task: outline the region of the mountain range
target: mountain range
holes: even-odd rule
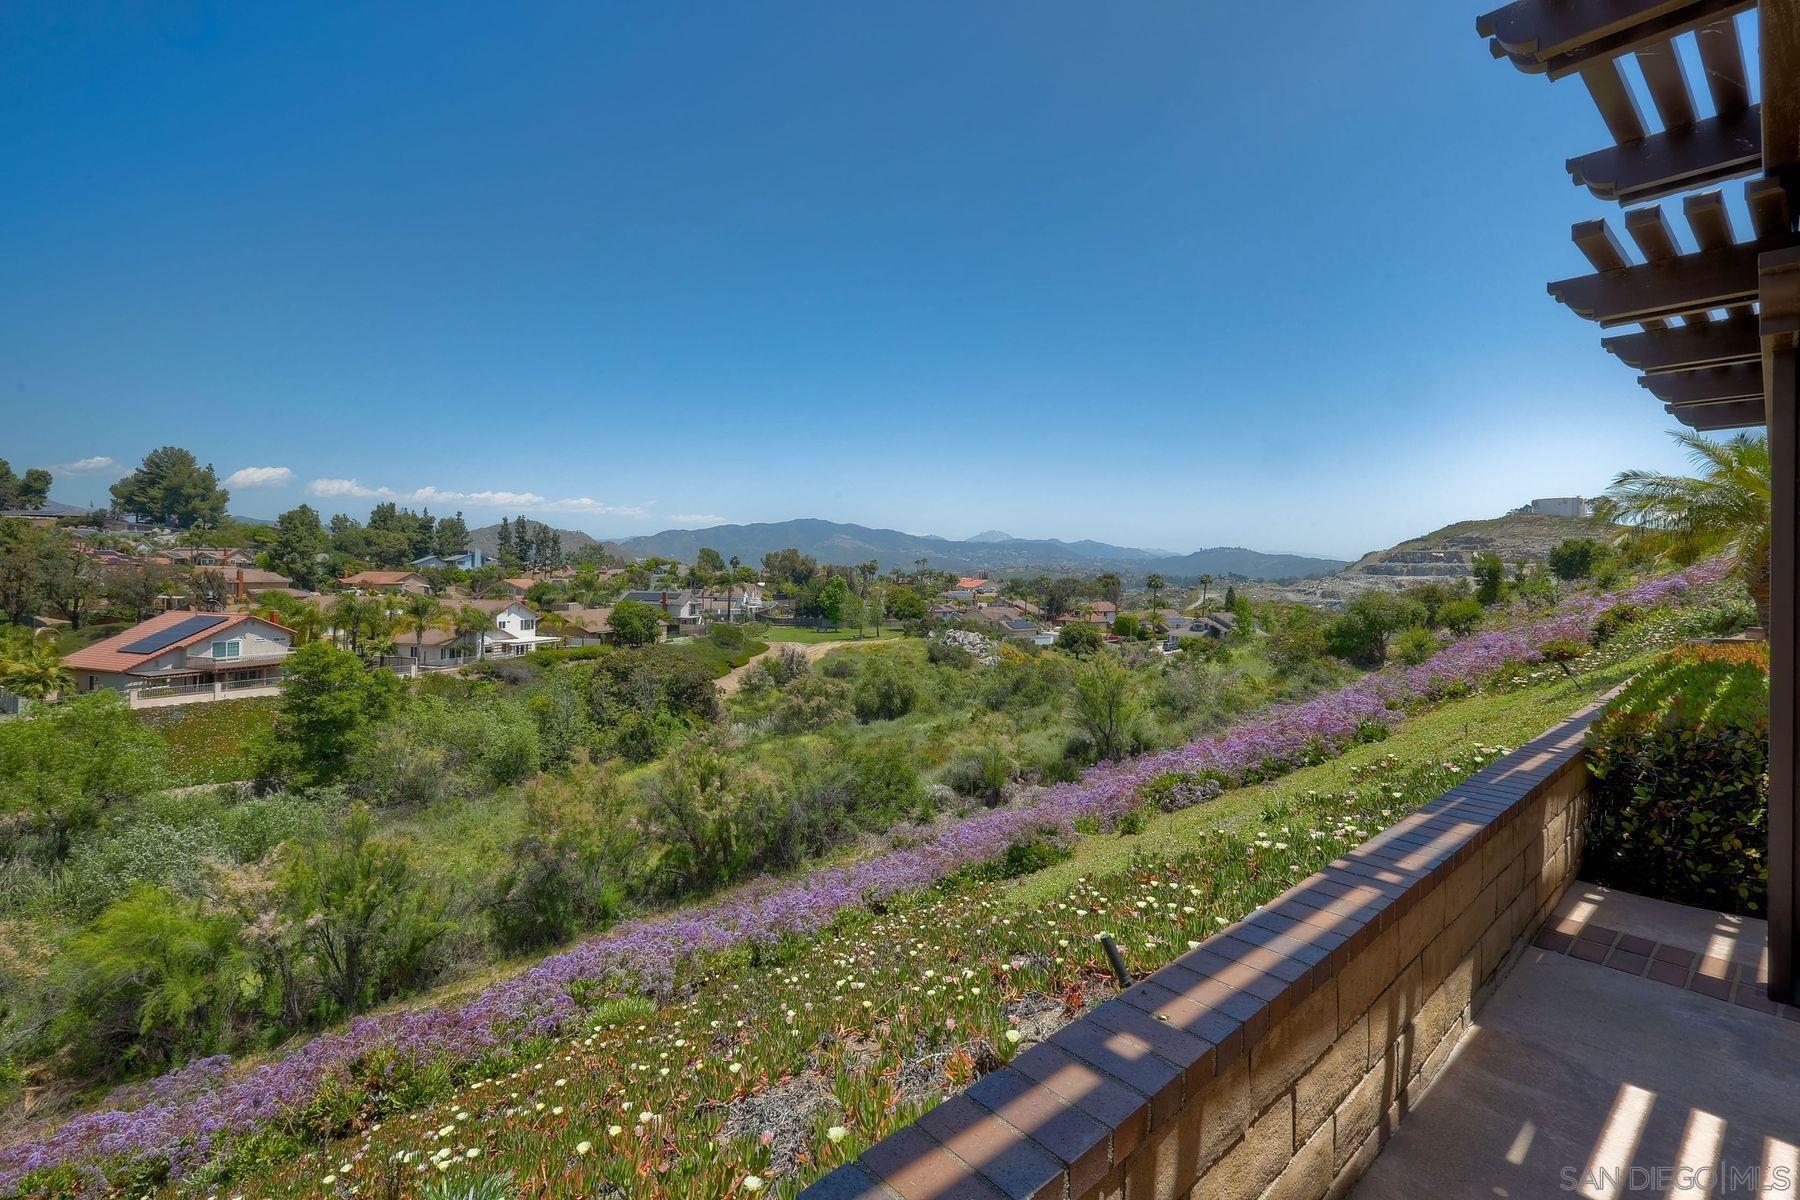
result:
[[[1109,570],[1134,577],[1160,572],[1170,583],[1190,582],[1203,574],[1273,580],[1291,579],[1328,573],[1346,565],[1346,561],[1293,554],[1266,553],[1239,547],[1212,547],[1178,555],[1165,550],[1120,546],[1091,540],[1023,539],[992,529],[962,540],[814,519],[799,519],[774,523],[730,524],[698,529],[676,529],[603,543],[608,549],[629,559],[660,557],[691,563],[703,546],[754,565],[767,553],[791,547],[824,563],[853,564],[875,560],[884,571],[892,567],[913,568],[921,558],[932,569],[968,574],[984,572],[999,575],[1033,572],[1093,574]],[[492,552],[498,526],[487,526],[471,533],[471,544]],[[573,551],[596,541],[584,533],[563,530],[564,551]]]

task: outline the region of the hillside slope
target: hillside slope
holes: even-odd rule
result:
[[[1599,536],[1606,528],[1588,519],[1515,512],[1498,518],[1458,522],[1366,555],[1332,575],[1300,580],[1280,590],[1286,598],[1337,607],[1367,589],[1399,590],[1418,583],[1471,578],[1476,554],[1495,553],[1510,566],[1520,562],[1543,563],[1553,548],[1564,539]]]

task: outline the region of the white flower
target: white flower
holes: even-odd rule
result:
[[[740,1073],[742,1069],[742,1064],[734,1061],[728,1064],[728,1071],[734,1075]]]
[[[744,1190],[748,1192],[758,1192],[765,1186],[765,1182],[760,1176],[752,1174],[745,1177],[743,1184]]]
[[[325,1186],[330,1186],[336,1182],[337,1177],[334,1173],[323,1177],[321,1183]]]
[[[615,1124],[608,1126],[607,1132],[609,1136],[617,1137],[623,1131],[622,1126]]]
[[[465,1151],[464,1157],[471,1160],[480,1156],[482,1152],[479,1147],[471,1147]]]
[[[1016,1029],[1008,1029],[1004,1035],[1007,1042],[1016,1045],[1022,1040],[1022,1034]]]
[[[588,1154],[592,1151],[593,1145],[591,1141],[583,1140],[576,1147],[576,1151],[577,1155],[584,1156]]]
[[[829,1140],[835,1144],[841,1142],[849,1136],[849,1130],[845,1127],[841,1125],[834,1125],[827,1130],[826,1135]]]

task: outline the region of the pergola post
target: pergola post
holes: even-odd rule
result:
[[[1800,1003],[1796,974],[1800,961],[1800,766],[1800,498],[1800,381],[1795,358],[1800,337],[1800,252],[1767,253],[1759,261],[1759,314],[1772,475],[1772,569],[1769,839],[1769,995],[1779,1002]],[[1783,185],[1789,229],[1800,212],[1800,0],[1763,0],[1759,17],[1763,173]]]
[[[1800,554],[1800,409],[1797,405],[1794,351],[1789,347],[1765,354],[1767,423],[1773,488],[1772,523],[1770,650],[1770,729],[1768,908],[1770,968],[1769,993],[1773,1000],[1788,1002],[1795,1000],[1796,938],[1800,933],[1800,892],[1795,888],[1800,867],[1800,841],[1796,837],[1796,753],[1800,746],[1800,616],[1796,603],[1796,567]]]

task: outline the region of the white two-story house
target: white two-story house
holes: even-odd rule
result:
[[[441,629],[428,629],[421,633],[399,633],[394,638],[394,657],[402,668],[416,664],[419,669],[438,669],[458,666],[477,658],[502,657],[524,654],[559,643],[562,638],[539,633],[539,615],[522,601],[507,599],[463,601],[458,607],[473,608],[487,613],[493,619],[494,627],[478,636]]]

